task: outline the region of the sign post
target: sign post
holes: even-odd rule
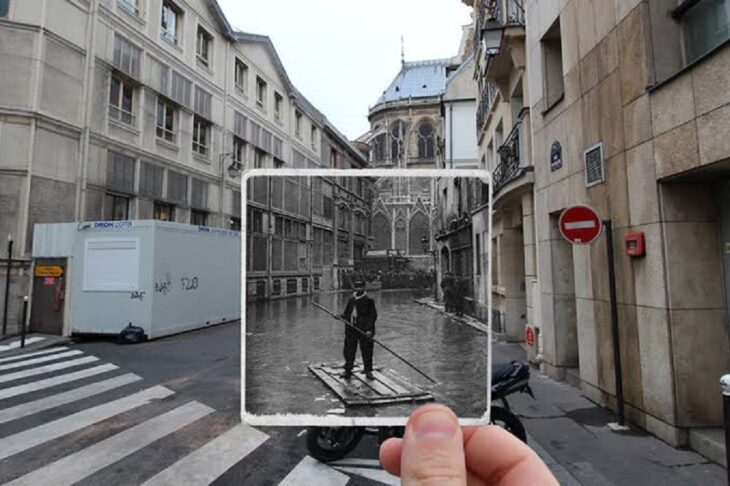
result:
[[[573,244],[587,245],[595,242],[605,227],[609,280],[610,304],[615,378],[617,406],[618,429],[625,429],[625,416],[622,375],[622,369],[616,283],[612,220],[602,220],[595,210],[587,206],[574,206],[565,210],[560,216],[559,223],[560,232],[566,240]]]

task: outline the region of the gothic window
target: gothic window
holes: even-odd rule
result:
[[[382,213],[378,213],[373,219],[372,224],[372,228],[374,240],[374,250],[387,250],[391,248],[391,225],[387,216]]]
[[[409,255],[420,255],[424,254],[423,241],[424,237],[430,243],[430,234],[428,217],[423,212],[419,211],[411,218],[409,232]]]
[[[435,139],[434,128],[430,121],[424,121],[419,125],[418,132],[418,156],[419,160],[430,160],[434,158],[435,154]]]
[[[403,154],[404,139],[405,127],[403,121],[394,121],[390,128],[391,150],[390,149],[391,158],[394,162],[400,160]]]
[[[380,162],[386,160],[386,134],[383,133],[375,137],[373,144],[373,162]]]

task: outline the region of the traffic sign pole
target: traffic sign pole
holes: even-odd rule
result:
[[[617,429],[625,429],[625,408],[623,390],[622,367],[620,344],[620,335],[616,283],[613,233],[612,220],[602,220],[596,211],[589,206],[577,205],[564,210],[559,219],[559,229],[564,238],[572,244],[587,245],[596,241],[605,227],[609,281],[611,322],[616,392],[618,424]]]
[[[622,364],[620,346],[620,340],[617,299],[614,250],[613,245],[613,232],[611,220],[605,220],[602,225],[605,227],[607,250],[609,281],[610,299],[611,319],[615,376],[617,405],[618,425],[622,428],[625,424],[622,370]]]

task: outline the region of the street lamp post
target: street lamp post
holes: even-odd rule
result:
[[[221,180],[220,199],[220,217],[221,225],[223,225],[225,212],[223,205],[226,181],[225,172],[227,171],[229,176],[233,179],[238,179],[243,171],[243,167],[241,163],[235,159],[235,153],[224,153],[219,155],[220,173]],[[231,163],[224,171],[225,165],[225,161],[229,156],[231,159]],[[228,228],[230,229],[231,224],[229,221]]]

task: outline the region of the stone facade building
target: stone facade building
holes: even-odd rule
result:
[[[594,402],[614,406],[616,393],[605,234],[592,246],[570,246],[558,233],[558,218],[562,211],[573,204],[588,204],[613,223],[622,375],[628,417],[636,424],[673,444],[694,443],[695,428],[718,426],[724,421],[717,379],[730,368],[730,349],[728,341],[728,303],[730,299],[730,94],[727,88],[730,78],[730,2],[678,2],[674,0],[530,0],[526,2],[527,34],[526,43],[532,125],[541,320],[543,369],[552,377],[573,380]],[[630,236],[645,240],[644,256],[628,256],[623,243]],[[563,148],[559,164],[555,157],[556,141]]]
[[[0,234],[14,234],[16,257],[30,255],[34,223],[100,220],[155,219],[227,228],[240,229],[240,169],[247,167],[317,167],[329,161],[328,144],[350,145],[292,85],[268,37],[233,31],[215,0],[1,0],[0,11]],[[28,289],[28,277],[15,278],[10,303]],[[11,323],[17,325],[18,306],[10,305]]]
[[[436,210],[435,238],[438,261],[437,274],[438,282],[442,281],[446,273],[450,272],[471,282],[482,275],[486,265],[474,258],[473,227],[472,214],[481,204],[481,183],[466,179],[444,178],[435,182],[439,204]],[[459,57],[462,61],[458,68],[451,70],[442,99],[442,119],[444,134],[444,158],[442,168],[458,170],[479,168],[477,139],[474,123],[477,109],[476,92],[476,85],[474,81],[475,57],[471,49],[472,36],[471,32],[472,26],[466,26],[463,44],[466,48]],[[468,294],[475,302],[480,300],[480,296],[473,292],[474,286],[468,284]],[[470,310],[475,310],[476,303]]]
[[[474,7],[474,41],[476,56],[474,75],[477,80],[479,105],[476,120],[480,166],[490,171],[493,178],[493,204],[491,208],[483,205],[474,212],[474,246],[481,262],[488,257],[488,244],[492,248],[493,266],[491,279],[483,272],[474,278],[476,310],[481,317],[485,317],[487,295],[492,294],[492,314],[494,330],[505,334],[508,341],[523,341],[527,324],[535,325],[537,319],[534,302],[537,285],[537,264],[534,234],[533,167],[529,86],[527,80],[524,2],[516,0],[475,1],[463,0]],[[493,224],[492,241],[488,240],[487,227],[490,216]]]

